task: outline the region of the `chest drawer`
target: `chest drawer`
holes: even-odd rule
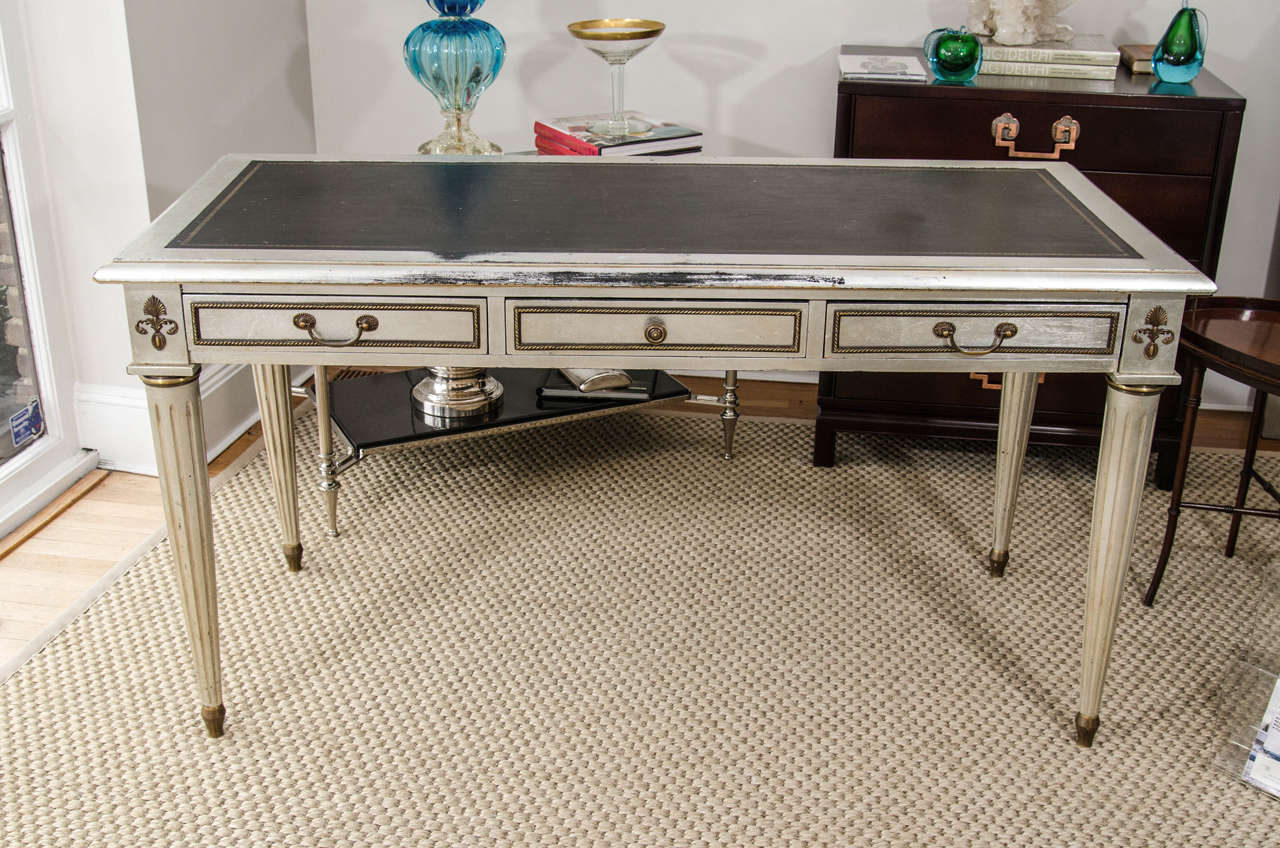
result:
[[[485,334],[485,303],[484,299],[307,297],[295,299],[247,295],[184,295],[191,346],[342,347],[468,351],[482,354],[488,350]]]
[[[1214,171],[1222,114],[1211,110],[1173,109],[1157,110],[1110,106],[968,98],[958,99],[857,95],[848,156],[861,157],[963,159],[1009,159],[1006,149],[995,145],[991,121],[1007,112],[1020,121],[1019,132],[1014,141],[1018,151],[1053,152],[1051,128],[1060,117],[1070,115],[1080,126],[1074,150],[1063,150],[1059,158],[1085,170],[1126,171],[1144,173],[1211,175]]]
[[[1125,308],[1119,305],[1075,304],[1042,304],[1015,306],[975,303],[925,303],[908,308],[870,303],[828,304],[825,355],[830,358],[882,358],[916,354],[922,358],[948,358],[968,362],[983,356],[997,360],[1018,355],[1051,355],[1055,357],[1115,358],[1117,350],[1117,339]]]
[[[612,353],[629,351],[691,357],[706,352],[732,352],[736,354],[768,356],[801,356],[807,302],[790,301],[716,301],[632,300],[618,301],[509,299],[508,352],[589,352]]]

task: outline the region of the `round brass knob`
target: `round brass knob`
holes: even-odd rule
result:
[[[667,331],[663,323],[657,319],[651,319],[646,325],[644,329],[644,335],[645,339],[648,343],[657,345],[663,343],[666,339],[667,335]]]

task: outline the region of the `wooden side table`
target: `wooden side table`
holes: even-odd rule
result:
[[[992,121],[1007,113],[1020,122],[1016,152],[1052,153],[1051,126],[1065,115],[1080,125],[1076,148],[1059,152],[1060,160],[1069,162],[1176,251],[1211,278],[1216,272],[1245,100],[1207,70],[1195,79],[1190,91],[1162,88],[1151,75],[1132,75],[1122,66],[1114,82],[981,75],[970,85],[840,81],[837,89],[834,156],[857,158],[964,159],[1009,160],[1011,151],[994,143]],[[978,369],[968,374],[933,374],[824,372],[820,376],[813,463],[827,467],[834,463],[834,438],[839,430],[975,439],[995,439],[1002,375]],[[1097,445],[1106,388],[1096,375],[1052,374],[1039,387],[1031,434],[1032,442],[1067,445]],[[1158,452],[1157,481],[1164,489],[1171,485],[1180,431],[1178,392],[1168,392],[1162,401],[1153,443]],[[857,53],[907,53],[909,48],[859,47]]]
[[[1184,420],[1162,549],[1143,603],[1152,606],[1169,559],[1181,509],[1198,509],[1231,514],[1231,519],[1224,554],[1233,557],[1242,516],[1280,518],[1280,510],[1248,509],[1245,504],[1250,485],[1255,479],[1272,498],[1280,502],[1280,492],[1253,470],[1268,394],[1280,394],[1280,300],[1234,297],[1212,297],[1195,300],[1184,316],[1180,350],[1187,378]],[[1204,376],[1206,368],[1252,387],[1256,393],[1236,497],[1232,505],[1184,502],[1182,498]]]

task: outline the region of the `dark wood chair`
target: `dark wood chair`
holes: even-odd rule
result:
[[[1189,301],[1182,328],[1181,349],[1187,377],[1186,408],[1162,549],[1143,603],[1151,607],[1167,566],[1181,508],[1223,512],[1232,515],[1224,555],[1233,557],[1242,516],[1280,518],[1280,510],[1248,509],[1245,504],[1250,485],[1255,480],[1274,499],[1280,503],[1280,492],[1253,469],[1268,395],[1280,393],[1280,300],[1236,297],[1212,297]],[[1206,368],[1256,389],[1256,393],[1235,502],[1231,505],[1184,502],[1182,497]]]

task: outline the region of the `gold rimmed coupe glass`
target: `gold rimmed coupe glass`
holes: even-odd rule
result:
[[[568,25],[569,33],[582,41],[585,47],[600,57],[609,65],[612,85],[612,111],[608,120],[592,124],[587,128],[593,133],[610,138],[624,138],[630,133],[641,132],[651,128],[634,119],[628,119],[623,107],[623,69],[628,61],[655,41],[665,28],[665,24],[654,20],[631,18],[608,18],[579,21]]]

